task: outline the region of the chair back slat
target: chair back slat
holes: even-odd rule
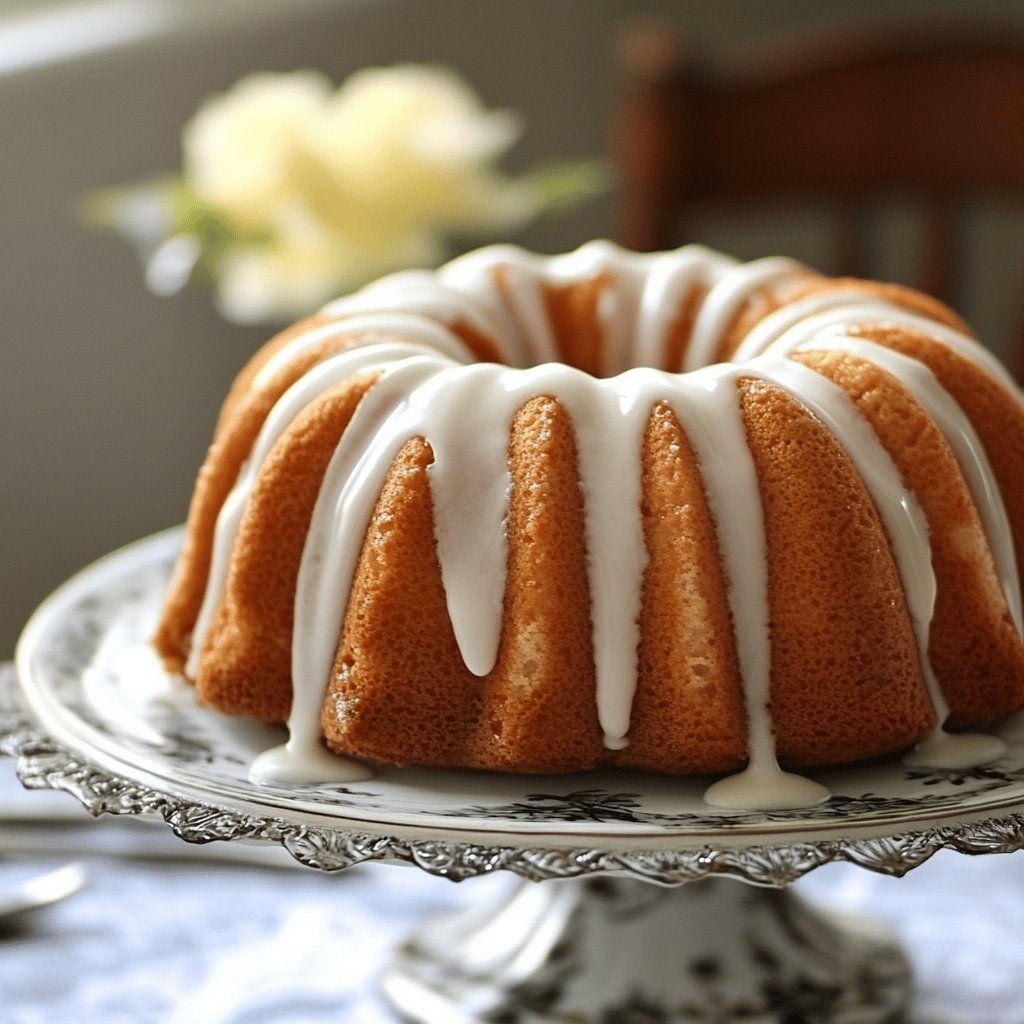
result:
[[[976,198],[1024,198],[1024,27],[1008,31],[959,26],[848,32],[763,46],[713,63],[662,23],[647,20],[625,33],[619,55],[620,90],[612,131],[617,177],[612,235],[624,245],[643,250],[663,249],[686,240],[687,219],[713,208],[802,201],[836,209],[834,272],[870,276],[871,213],[880,203],[910,200],[923,211],[917,286],[956,306],[959,274],[964,271],[962,209]],[[1024,369],[1024,344],[1017,344],[1008,355]]]

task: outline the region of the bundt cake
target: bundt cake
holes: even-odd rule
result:
[[[289,723],[291,742],[261,765],[265,773],[325,771],[323,748],[371,762],[526,772],[577,771],[608,764],[679,774],[729,774],[709,790],[708,801],[728,805],[797,805],[821,799],[822,788],[785,769],[846,763],[906,751],[929,763],[966,763],[993,757],[999,741],[964,731],[985,728],[1024,705],[1020,564],[1024,553],[1024,401],[1017,386],[949,308],[904,287],[825,277],[785,258],[741,263],[698,246],[641,256],[598,241],[565,256],[539,257],[506,245],[473,252],[433,272],[400,273],[335,302],[273,340],[243,369],[227,398],[193,498],[184,546],[154,641],[167,666],[193,680],[201,701],[224,712]]]

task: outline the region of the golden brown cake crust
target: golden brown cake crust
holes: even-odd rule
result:
[[[1024,442],[1024,403],[977,364],[946,345],[918,331],[877,325],[851,328],[850,334],[876,342],[919,361],[932,371],[945,391],[950,394],[963,411],[979,438],[994,473],[1010,523],[1016,554],[1019,577],[1024,581]]]
[[[435,549],[432,505],[426,470],[433,458],[422,439],[406,445],[390,473],[368,530],[325,705],[322,727],[331,748],[389,763],[435,764],[529,772],[554,772],[599,764],[605,755],[594,707],[582,515],[571,426],[563,410],[550,400],[534,399],[515,418],[509,453],[513,484],[508,530],[510,553],[505,622],[496,667],[487,677],[477,678],[465,668],[450,625]]]
[[[425,473],[433,458],[423,440],[412,440],[403,448],[392,467],[367,532],[324,705],[322,726],[328,746],[390,764],[459,764],[480,698],[480,682],[463,666],[447,616],[444,591],[434,546],[430,493]]]
[[[632,709],[629,746],[617,755],[617,763],[674,773],[726,771],[739,767],[746,758],[746,721],[724,576],[720,565],[716,533],[692,447],[674,415],[663,405],[654,408],[647,426],[642,454],[644,535],[649,557],[644,580],[638,681]]]
[[[950,726],[961,727],[990,723],[1024,703],[1024,664],[1020,656],[1020,641],[1005,600],[981,520],[951,449],[936,425],[912,395],[890,375],[865,359],[837,352],[810,352],[793,355],[844,388],[873,428],[921,506],[928,521],[936,586],[936,600],[932,620],[929,658],[951,710]]]
[[[916,647],[898,572],[888,547],[877,542],[883,529],[861,479],[831,434],[789,395],[763,381],[742,380],[742,405],[761,492],[768,546],[772,673],[771,710],[779,761],[789,765],[839,763],[905,747],[918,739],[935,723],[916,656]]]
[[[375,382],[376,374],[353,378],[325,392],[321,400],[298,417],[274,447],[263,466],[238,533],[224,593],[203,645],[201,667],[196,679],[198,695],[203,702],[228,711],[269,722],[284,721],[290,713],[294,596],[304,544],[316,498],[339,435],[345,430],[363,396]]]

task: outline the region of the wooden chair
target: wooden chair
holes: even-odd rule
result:
[[[925,212],[919,279],[907,281],[957,307],[962,261],[962,219],[972,199],[983,196],[1024,198],[1024,25],[1005,32],[964,29],[850,31],[772,44],[727,61],[709,62],[667,25],[648,21],[633,25],[622,37],[618,55],[620,80],[613,132],[613,161],[617,172],[613,235],[625,247],[654,251],[690,240],[686,222],[700,209],[806,199],[830,210],[835,256],[832,272],[870,277],[871,210],[884,197],[913,197]],[[1019,380],[1024,380],[1024,318],[1005,352]]]

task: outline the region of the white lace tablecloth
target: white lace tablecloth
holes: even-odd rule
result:
[[[394,1024],[395,1019],[375,990],[375,976],[391,950],[419,918],[474,901],[495,899],[512,878],[481,878],[454,885],[407,867],[374,864],[332,876],[287,864],[282,868],[201,862],[156,863],[98,857],[88,861],[90,883],[80,894],[32,918],[29,929],[0,936],[0,1024]],[[1024,854],[968,858],[944,852],[902,879],[882,877],[846,864],[824,867],[798,884],[805,896],[845,908],[869,912],[889,922],[910,949],[918,976],[913,1024],[1024,1024]],[[0,812],[78,809],[67,795],[21,791],[9,760],[0,759]],[[124,828],[159,829],[141,821],[120,821],[102,842],[124,841]],[[169,832],[156,838],[179,844]]]

